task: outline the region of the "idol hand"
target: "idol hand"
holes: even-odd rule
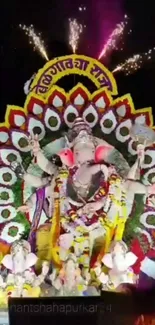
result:
[[[94,209],[92,203],[89,203],[87,204],[83,207],[79,209],[78,208],[77,214],[80,216],[84,215],[88,216],[90,214],[94,213]]]
[[[142,144],[138,144],[137,149],[137,155],[139,160],[140,166],[144,161],[145,153],[144,149],[145,151],[145,146]]]
[[[88,216],[90,215],[88,214],[93,214],[97,211],[101,209],[104,205],[104,201],[106,200],[103,199],[101,200],[99,200],[95,202],[92,202],[88,203],[83,207],[78,210],[78,215],[82,216],[80,215],[84,214]]]
[[[44,261],[42,267],[42,274],[45,278],[46,276],[47,275],[49,271],[49,267],[48,262]]]
[[[31,150],[33,156],[36,157],[37,157],[38,153],[40,150],[40,146],[39,141],[37,133],[36,135],[33,136],[32,134],[29,138],[29,146]]]

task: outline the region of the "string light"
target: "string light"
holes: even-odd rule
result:
[[[108,39],[101,52],[98,58],[99,59],[106,56],[111,50],[118,50],[118,41],[121,42],[121,39],[123,39],[125,29],[128,24],[128,20],[129,21],[127,14],[126,16],[125,14],[124,19],[121,23],[117,24],[115,28]],[[119,50],[123,50],[123,46],[124,44],[123,42],[121,49]],[[130,31],[127,33],[131,33],[132,32],[131,28]]]
[[[75,53],[77,49],[80,36],[80,34],[81,34],[83,30],[83,26],[82,25],[78,23],[76,19],[69,19],[69,43],[72,48],[74,54]]]
[[[47,60],[45,61],[49,61],[49,59],[46,50],[44,42],[41,38],[41,33],[39,33],[37,34],[34,29],[34,26],[32,25],[28,26],[20,24],[19,26],[25,33],[29,38],[29,44],[33,45],[33,49],[38,51],[42,57],[43,57]]]
[[[150,49],[146,52],[142,54],[138,54],[134,55],[126,60],[124,63],[118,65],[112,72],[115,73],[121,71],[122,71],[126,74],[124,75],[129,75],[133,73],[142,67],[143,64],[147,61],[151,60],[155,54],[155,47],[151,49]]]

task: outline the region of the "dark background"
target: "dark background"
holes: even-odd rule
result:
[[[31,76],[35,72],[45,64],[45,60],[36,52],[34,52],[25,35],[18,27],[20,23],[29,25],[33,24],[37,30],[42,32],[43,37],[47,46],[47,51],[50,59],[54,57],[72,53],[68,43],[68,17],[78,18],[79,22],[87,25],[82,35],[77,53],[83,54],[97,58],[104,44],[103,42],[104,36],[103,23],[108,20],[114,23],[113,18],[118,10],[118,15],[127,14],[130,18],[130,22],[133,32],[126,37],[124,49],[122,52],[113,52],[109,57],[107,62],[101,61],[107,65],[109,69],[112,69],[118,64],[134,54],[147,51],[150,48],[155,46],[155,12],[154,8],[155,4],[153,0],[82,0],[43,0],[25,0],[1,0],[0,3],[0,122],[4,120],[5,109],[7,104],[11,104],[23,106],[25,97],[23,91],[24,84]],[[152,60],[143,66],[143,68],[130,76],[125,76],[122,72],[115,75],[120,95],[127,93],[131,93],[135,103],[136,108],[140,108],[152,106],[155,113],[155,54]],[[70,88],[74,85],[74,81],[71,76],[69,80],[64,80],[64,86]],[[81,13],[78,8],[81,4],[88,9]]]

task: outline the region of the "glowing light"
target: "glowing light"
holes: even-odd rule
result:
[[[77,49],[80,36],[80,34],[81,34],[83,30],[83,26],[82,25],[78,23],[76,19],[69,19],[69,43],[72,48],[74,54],[75,53]]]
[[[145,53],[133,55],[133,56],[129,58],[123,63],[118,65],[112,72],[115,73],[119,71],[122,71],[126,74],[124,75],[129,75],[133,73],[142,67],[143,64],[148,61],[152,59],[155,54],[155,48],[151,48],[153,49],[150,49],[146,52]]]
[[[129,21],[127,14],[126,16],[125,14],[124,19],[121,23],[117,24],[115,28],[112,33],[111,33],[98,58],[99,59],[106,56],[111,50],[118,50],[118,41],[120,41],[124,34],[125,29],[128,24],[128,19]],[[131,30],[128,32],[130,33],[133,31]],[[123,46],[122,48],[119,50],[123,50]],[[123,43],[122,45],[124,45]]]
[[[86,11],[86,7],[81,5],[78,9],[80,11]]]
[[[49,61],[49,60],[46,50],[44,42],[41,38],[41,33],[39,33],[37,34],[34,29],[34,26],[32,25],[28,26],[20,24],[19,26],[25,33],[29,38],[29,44],[33,45],[33,49],[38,51],[41,55],[43,57],[48,61]]]

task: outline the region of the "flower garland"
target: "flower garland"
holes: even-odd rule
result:
[[[106,231],[106,236],[105,240],[106,252],[109,246],[112,239],[112,235],[115,229],[115,237],[119,240],[121,240],[123,235],[125,224],[127,219],[126,196],[121,185],[122,179],[113,173],[109,181],[109,187],[107,195],[107,200],[110,204],[107,211],[99,211],[100,215],[97,217],[96,221],[98,221],[100,226],[104,227]],[[88,232],[87,223],[89,218],[83,214],[80,218],[74,209],[69,208],[61,219],[61,224],[63,228],[67,233],[71,233],[77,236],[81,237],[82,242]],[[68,200],[65,196],[67,183],[67,179],[69,175],[69,170],[66,174],[66,170],[64,174],[63,171],[59,176],[57,180],[57,189],[60,195],[60,201],[62,204],[62,200]],[[95,199],[104,197],[107,194],[104,188],[100,187],[98,191],[95,195]],[[115,208],[115,215],[113,221],[109,219],[108,214],[109,209],[113,204]],[[90,220],[95,222],[93,218]]]

